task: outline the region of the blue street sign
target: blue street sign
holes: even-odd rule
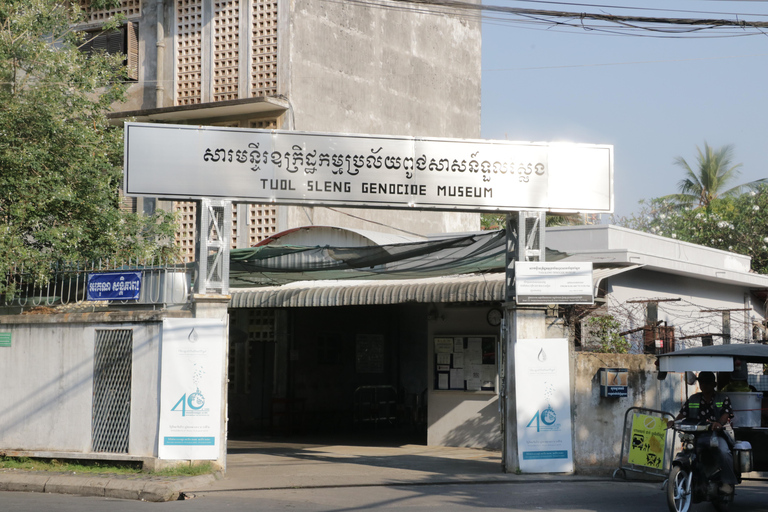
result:
[[[132,272],[120,272],[96,273],[88,275],[87,300],[92,301],[115,300],[136,300],[140,297],[141,281],[141,271],[134,271]]]

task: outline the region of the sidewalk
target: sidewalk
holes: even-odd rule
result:
[[[443,483],[552,482],[567,480],[606,480],[601,478],[566,475],[519,475],[501,472],[501,453],[466,448],[430,447],[419,445],[385,446],[359,446],[342,444],[302,443],[256,440],[230,440],[228,444],[227,469],[226,474],[171,478],[135,475],[123,477],[114,475],[93,476],[0,470],[0,491],[18,491],[60,493],[153,501],[171,501],[189,496],[232,491],[247,491],[267,489],[400,485],[419,485]]]

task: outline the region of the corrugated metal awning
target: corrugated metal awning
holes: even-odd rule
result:
[[[230,308],[285,308],[397,304],[401,303],[464,302],[502,301],[504,297],[505,273],[493,273],[418,279],[396,280],[311,281],[304,281],[278,286],[244,289],[231,289]]]
[[[242,289],[231,289],[230,308],[284,308],[395,304],[406,303],[439,303],[504,301],[505,287],[505,273],[487,273],[417,279],[389,280],[347,280],[303,281],[277,286]],[[595,290],[604,278],[637,268],[641,265],[625,266],[593,269],[593,281]]]

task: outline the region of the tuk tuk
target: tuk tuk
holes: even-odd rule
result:
[[[747,344],[728,344],[698,347],[658,355],[660,379],[664,378],[667,372],[692,372],[711,371],[720,375],[734,372],[735,362],[768,364],[768,345],[757,343]],[[753,472],[768,472],[768,413],[768,393],[756,391],[735,392],[727,391],[734,409],[733,430],[737,441],[746,441],[752,446]]]

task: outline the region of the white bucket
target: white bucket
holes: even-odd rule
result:
[[[726,392],[730,398],[733,409],[734,417],[732,423],[734,427],[761,427],[761,413],[763,392]]]

